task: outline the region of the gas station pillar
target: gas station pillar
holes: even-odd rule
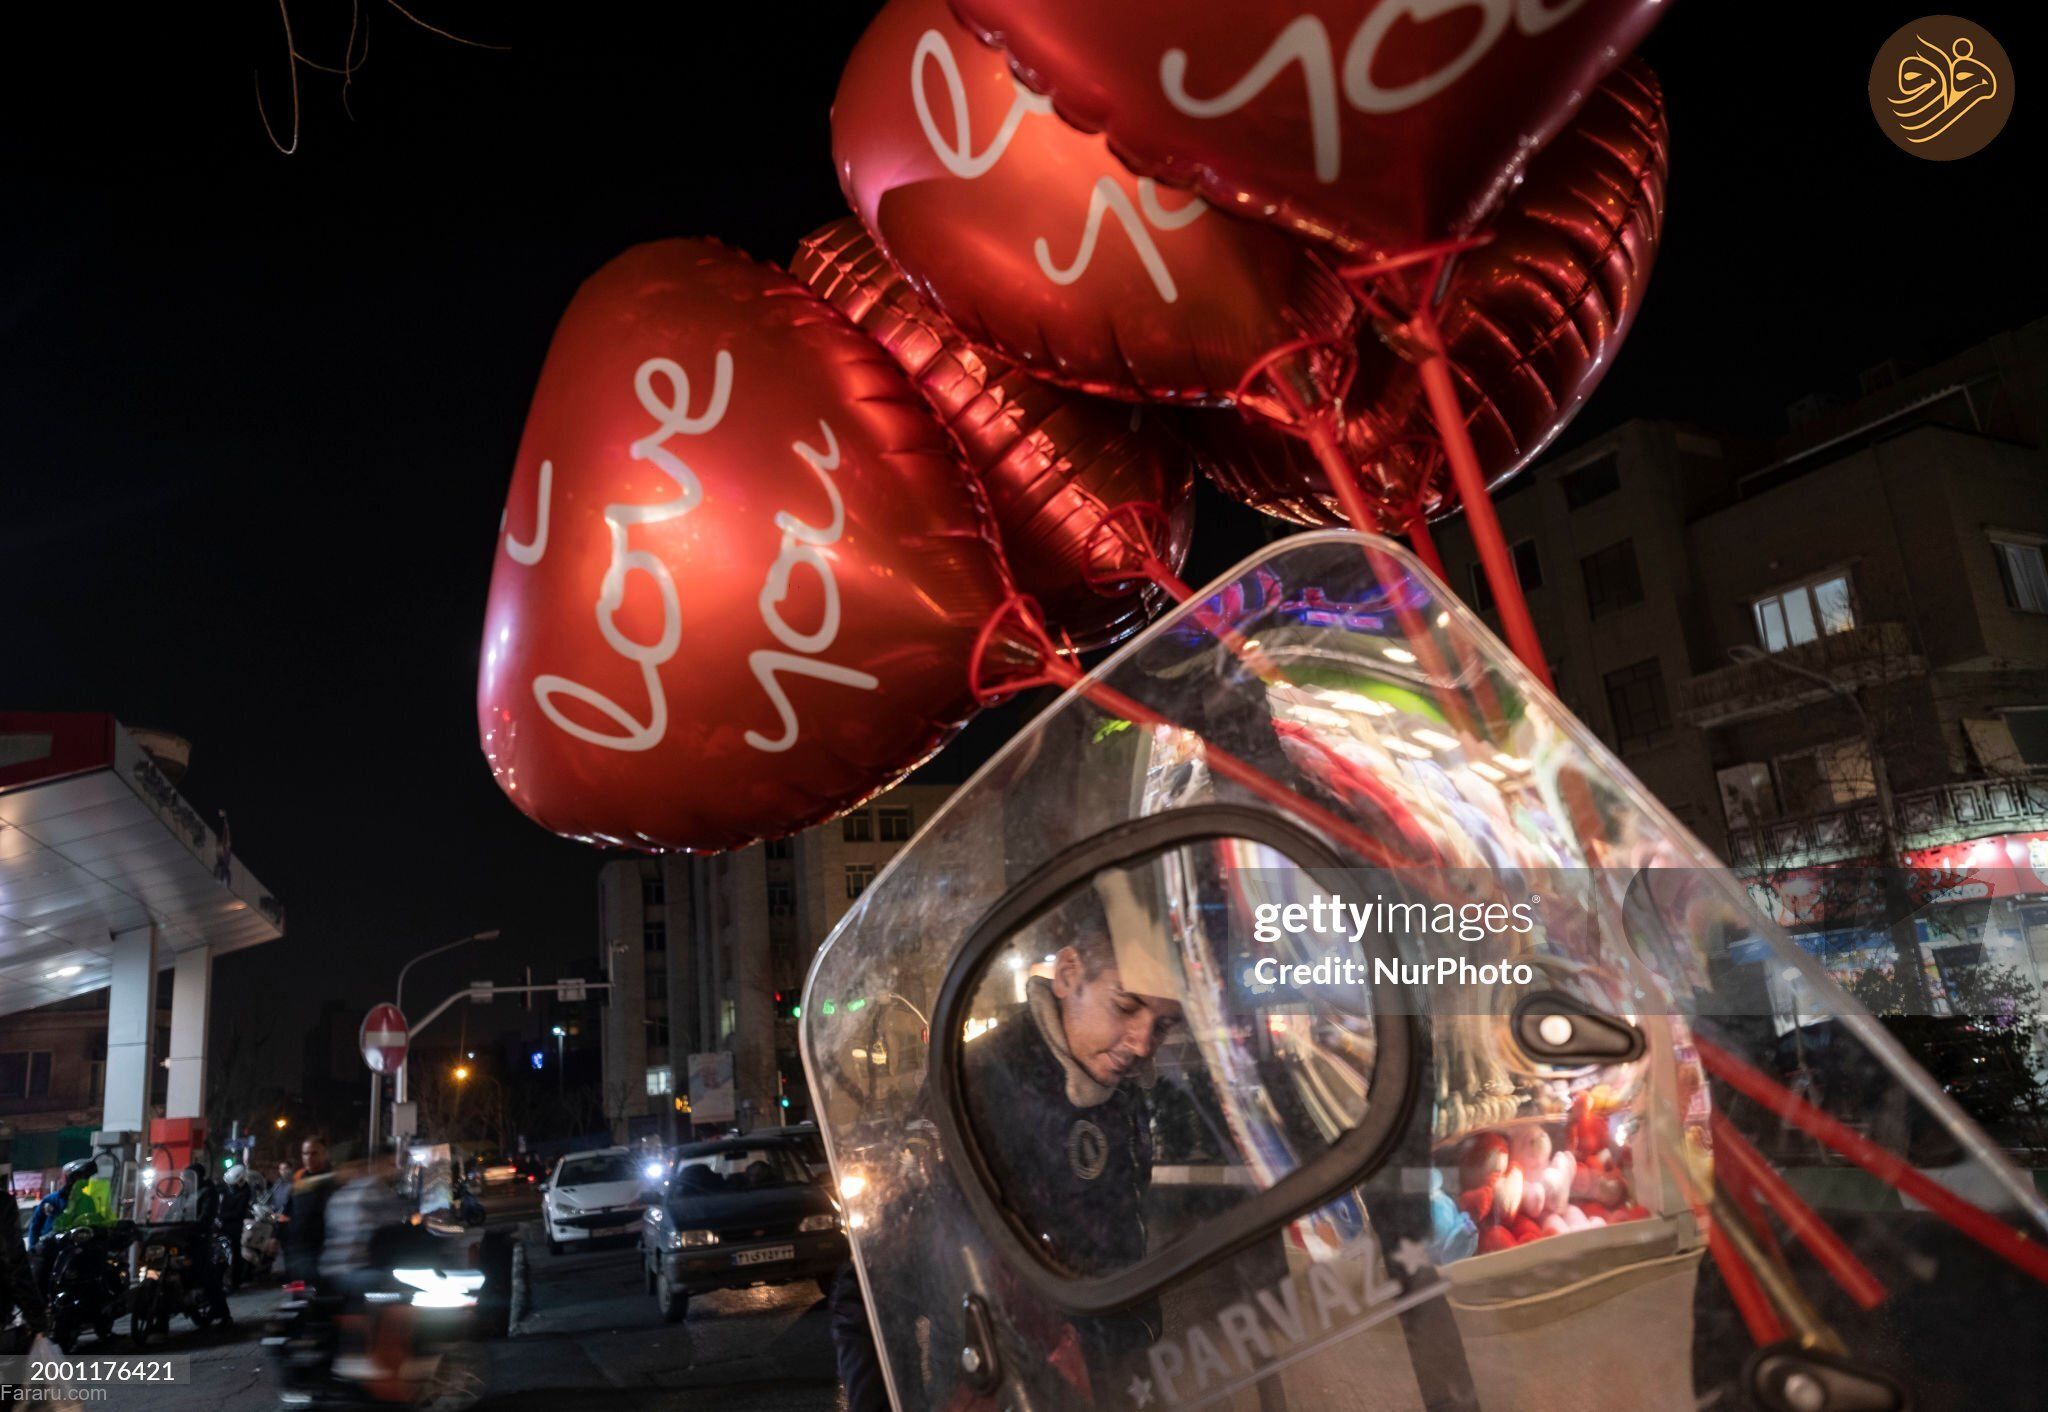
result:
[[[102,1130],[146,1135],[149,1129],[158,965],[156,925],[152,923],[113,936],[112,945]]]
[[[166,1119],[204,1118],[211,966],[210,947],[198,946],[176,954],[169,1045],[169,1069],[165,1110]]]

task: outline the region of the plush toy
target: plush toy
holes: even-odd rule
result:
[[[1483,1131],[1470,1135],[1461,1146],[1458,1160],[1460,1189],[1467,1192],[1486,1186],[1491,1179],[1506,1173],[1510,1163],[1510,1149],[1507,1140],[1497,1132]]]
[[[1507,1228],[1497,1225],[1486,1227],[1481,1233],[1478,1242],[1478,1250],[1482,1255],[1512,1248],[1518,1243],[1513,1233]]]
[[[1441,1173],[1433,1168],[1430,1173],[1430,1193],[1431,1235],[1429,1250],[1431,1261],[1440,1266],[1473,1254],[1477,1248],[1478,1232],[1472,1217],[1461,1209],[1445,1190]]]
[[[1519,1245],[1540,1238],[1543,1232],[1539,1223],[1525,1215],[1515,1217],[1508,1227]]]

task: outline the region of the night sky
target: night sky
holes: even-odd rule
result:
[[[259,82],[274,123],[289,124],[285,37],[276,5],[16,8],[0,110],[0,368],[0,571],[6,587],[0,709],[106,710],[193,740],[186,794],[207,813],[229,809],[237,851],[289,907],[290,936],[219,964],[215,1015],[260,1004],[284,1021],[274,1062],[288,1082],[299,1065],[294,1029],[329,994],[369,1004],[413,951],[485,926],[505,930],[490,958],[460,954],[415,972],[420,997],[476,976],[554,975],[595,960],[595,853],[544,834],[502,799],[477,749],[472,710],[477,644],[496,525],[527,402],[555,320],[582,278],[623,247],[658,236],[708,234],[780,262],[803,233],[844,212],[829,160],[828,107],[839,69],[871,5],[418,4],[415,15],[510,52],[461,46],[420,30],[379,0],[361,0],[369,58],[351,83],[301,67],[299,151],[273,150],[255,106]],[[1645,49],[1668,89],[1675,146],[1664,249],[1633,339],[1562,447],[1633,417],[1678,417],[1755,434],[1781,430],[1784,405],[1810,390],[1853,392],[1858,370],[1889,356],[1930,359],[2048,312],[2037,210],[2044,151],[2034,86],[2048,77],[2022,6],[1967,11],[2001,38],[2016,67],[2016,112],[1991,148],[1955,164],[1914,161],[1880,136],[1864,88],[1878,44],[1918,8],[1686,0]],[[1200,583],[1264,537],[1256,516],[1207,496],[1187,577]],[[352,22],[348,0],[287,1],[300,52],[336,64]],[[955,778],[1015,721],[983,717],[935,768]]]

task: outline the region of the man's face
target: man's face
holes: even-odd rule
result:
[[[1152,1056],[1182,1015],[1182,1007],[1176,1002],[1157,997],[1142,996],[1123,990],[1118,969],[1108,965],[1089,978],[1078,950],[1068,946],[1055,959],[1052,981],[1070,1053],[1090,1077],[1109,1087],[1121,1083],[1136,1066]]]
[[[329,1165],[327,1145],[318,1139],[308,1139],[302,1145],[302,1162],[307,1172],[315,1174],[325,1172]]]

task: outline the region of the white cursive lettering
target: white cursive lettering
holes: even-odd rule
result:
[[[1386,0],[1363,19],[1347,47],[1340,75],[1343,98],[1360,112],[1383,114],[1406,110],[1438,95],[1462,78],[1499,40],[1511,24],[1525,36],[1539,36],[1577,11],[1586,0]],[[1287,24],[1243,76],[1214,97],[1200,98],[1187,92],[1188,52],[1180,48],[1169,49],[1161,56],[1159,73],[1162,94],[1180,113],[1208,119],[1233,114],[1259,96],[1289,65],[1300,65],[1305,91],[1311,152],[1316,179],[1326,184],[1338,181],[1343,169],[1337,97],[1340,87],[1331,38],[1320,17],[1302,15]],[[1403,17],[1422,24],[1464,7],[1479,10],[1479,28],[1464,47],[1428,74],[1392,89],[1382,88],[1371,74],[1388,35]]]
[[[1052,113],[1050,101],[1031,92],[1013,79],[1014,94],[1011,105],[987,148],[979,155],[973,153],[965,85],[952,49],[939,30],[927,30],[920,38],[914,52],[911,77],[912,98],[922,129],[941,162],[953,176],[971,180],[985,174],[1001,158],[1026,115]],[[955,139],[950,143],[941,135],[927,98],[925,79],[926,66],[936,62],[950,101]]]
[[[615,652],[640,666],[648,698],[648,719],[643,724],[627,709],[589,686],[550,673],[535,677],[532,689],[544,712],[560,729],[587,743],[627,752],[647,751],[662,742],[667,728],[667,704],[658,669],[676,654],[681,639],[681,609],[674,579],[658,555],[630,548],[630,528],[677,518],[698,506],[703,490],[693,470],[663,444],[673,435],[700,435],[719,425],[729,405],[733,372],[731,354],[722,350],[715,357],[713,390],[704,413],[689,414],[689,377],[673,359],[649,358],[636,370],[635,389],[642,408],[657,421],[657,430],[632,442],[631,456],[654,464],[677,486],[675,498],[651,503],[607,505],[604,514],[612,552],[595,606],[600,633]],[[662,603],[662,631],[653,643],[637,643],[620,629],[615,618],[624,601],[628,576],[637,570],[652,579]],[[605,734],[569,718],[554,704],[563,695],[586,704],[620,727],[620,734]],[[654,386],[657,375],[667,380],[670,394],[664,399]]]
[[[1147,227],[1117,179],[1106,175],[1098,178],[1091,193],[1081,241],[1073,261],[1064,267],[1055,265],[1048,242],[1043,236],[1036,238],[1033,251],[1041,271],[1056,284],[1067,285],[1077,282],[1091,264],[1105,214],[1114,215],[1163,301],[1170,304],[1177,301],[1177,286]],[[1205,205],[1198,200],[1171,212],[1160,207],[1150,179],[1139,180],[1140,203],[1161,229],[1177,229],[1202,214]]]
[[[840,466],[840,450],[830,425],[820,420],[824,450],[797,440],[792,449],[808,464],[824,488],[831,511],[828,525],[815,527],[787,511],[778,512],[773,521],[782,532],[781,549],[764,582],[757,604],[768,631],[789,651],[759,649],[749,655],[749,665],[778,714],[782,733],[773,739],[750,729],[743,737],[750,746],[767,753],[779,753],[793,747],[800,738],[799,721],[778,674],[789,672],[864,690],[876,690],[880,681],[871,674],[815,659],[835,642],[841,620],[841,602],[832,563],[819,549],[837,543],[844,531],[844,505],[830,473]],[[789,595],[790,575],[801,565],[817,575],[824,602],[818,627],[808,634],[792,627],[783,616],[782,605]]]
[[[536,514],[536,527],[533,540],[524,544],[508,534],[506,541],[506,551],[509,557],[521,565],[530,566],[539,562],[545,554],[548,538],[552,476],[552,463],[545,460],[540,464]]]
[[[1239,81],[1212,99],[1198,99],[1186,92],[1187,50],[1169,49],[1160,60],[1161,87],[1169,103],[1190,116],[1207,118],[1231,114],[1255,98],[1290,64],[1298,63],[1302,70],[1310,121],[1311,144],[1318,181],[1334,182],[1339,174],[1341,159],[1333,55],[1329,35],[1320,18],[1304,14],[1289,23],[1247,73]]]
[[[1050,115],[1052,103],[1013,80],[1013,100],[987,147],[977,154],[973,149],[967,91],[955,56],[945,36],[936,29],[923,32],[915,49],[911,71],[911,95],[920,125],[935,155],[952,176],[974,181],[995,167],[1028,115]],[[1047,278],[1064,287],[1081,279],[1091,264],[1105,215],[1115,215],[1163,302],[1176,302],[1178,289],[1152,236],[1152,229],[1171,232],[1190,224],[1209,208],[1198,198],[1170,211],[1161,205],[1151,180],[1139,180],[1136,208],[1118,180],[1105,174],[1092,186],[1080,244],[1073,261],[1062,267],[1054,261],[1048,241],[1041,235],[1033,243],[1037,263]],[[927,93],[926,74],[930,65],[936,65],[951,109],[952,138],[941,132]]]

